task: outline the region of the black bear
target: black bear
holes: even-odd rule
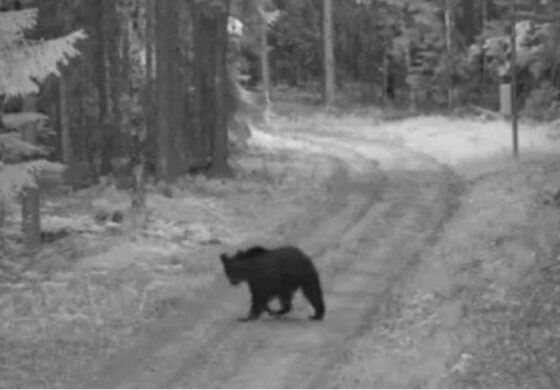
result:
[[[221,255],[224,271],[230,283],[235,286],[244,281],[249,285],[252,301],[250,310],[247,316],[239,319],[242,321],[250,321],[258,319],[264,311],[272,315],[282,315],[290,312],[292,308],[292,299],[295,292],[300,288],[307,299],[316,312],[309,318],[315,320],[322,320],[325,314],[325,307],[322,290],[318,273],[311,259],[298,248],[291,246],[285,246],[274,249],[267,249],[259,246],[255,246],[243,251],[238,251],[234,256],[229,257],[225,254]],[[270,309],[268,305],[273,298],[278,298],[281,304],[281,309],[277,311]]]

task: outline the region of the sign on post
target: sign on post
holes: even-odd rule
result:
[[[511,84],[500,84],[499,90],[500,102],[500,113],[506,116],[510,116],[512,113],[512,101],[511,88]]]

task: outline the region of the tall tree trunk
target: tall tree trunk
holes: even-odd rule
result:
[[[479,85],[480,95],[483,95],[486,83],[486,61],[487,63],[486,55],[484,49],[484,42],[481,38],[480,43],[480,54],[481,52],[480,65],[481,69],[480,74],[480,83]],[[486,28],[488,17],[488,5],[487,0],[481,0],[482,2],[481,6],[482,32],[483,34],[486,30]]]
[[[180,3],[179,16],[178,45],[182,48],[178,57],[179,61],[179,67],[181,71],[179,75],[179,85],[181,86],[178,110],[178,114],[181,119],[181,127],[179,131],[179,138],[175,144],[179,158],[179,165],[181,168],[179,174],[183,175],[190,171],[191,163],[194,159],[193,157],[196,153],[194,149],[195,142],[194,139],[196,132],[193,123],[193,113],[191,105],[192,99],[192,94],[191,90],[192,84],[192,60],[188,54],[193,52],[193,16],[191,13],[191,6],[190,2],[183,1]]]
[[[264,14],[265,10],[260,8],[261,15],[260,32],[260,55],[261,71],[262,87],[263,119],[267,124],[269,120],[271,85],[269,54],[268,39],[268,25]]]
[[[155,42],[155,0],[146,0],[146,39],[145,43],[146,49],[146,91],[144,103],[145,122],[147,131],[145,149],[144,147],[147,168],[152,174],[156,173],[155,167],[157,166],[157,141],[156,106],[154,100],[156,93],[155,87],[156,67]]]
[[[408,83],[409,106],[409,110],[413,112],[417,110],[418,106],[415,89]],[[409,43],[406,43],[406,46],[404,52],[406,68],[409,75],[410,75],[412,68],[412,62],[411,47]]]
[[[4,226],[6,214],[5,205],[5,201],[4,196],[0,196],[0,257],[5,254]],[[4,130],[5,128],[3,121],[4,100],[3,96],[0,96],[0,131]],[[0,172],[3,168],[4,160],[4,156],[0,152]]]
[[[61,152],[62,162],[68,166],[72,165],[73,155],[72,142],[70,132],[70,122],[68,112],[68,101],[67,96],[68,92],[67,79],[67,73],[63,70],[59,78],[59,86],[58,90],[59,94],[59,110],[60,126],[61,148]]]
[[[452,74],[453,76],[452,59],[452,16],[451,18],[452,9],[451,0],[444,0],[445,4],[445,24],[444,28],[445,32],[446,56],[447,89],[448,101],[448,108],[452,109],[454,105],[454,98],[453,81]]]
[[[118,151],[118,146],[122,144],[122,134],[120,131],[120,125],[122,120],[120,106],[120,97],[122,92],[128,90],[128,86],[123,81],[128,79],[128,73],[121,72],[121,68],[124,64],[119,54],[119,44],[122,34],[117,12],[117,0],[100,0],[104,4],[105,34],[106,43],[107,71],[108,75],[107,80],[107,85],[109,100],[109,117],[111,122],[114,126],[110,133],[106,134],[106,146],[108,156],[104,159],[109,160],[115,156],[115,152]]]
[[[384,35],[383,56],[383,105],[387,106],[389,102],[389,99],[394,100],[394,95],[393,84],[390,79],[391,75],[389,67],[390,39],[390,31],[388,27],[385,27]]]
[[[5,206],[5,202],[4,197],[0,197],[0,259],[5,255],[6,251],[6,245],[4,233],[4,227],[6,215]]]
[[[215,38],[216,40],[214,89],[217,117],[213,129],[212,167],[210,172],[215,176],[229,176],[232,172],[228,162],[228,130],[230,111],[228,107],[228,95],[230,86],[228,80],[227,56],[228,50],[228,20],[231,0],[222,0],[221,7],[215,7],[215,14],[216,23]]]
[[[165,1],[156,1],[156,33],[157,105],[158,109],[157,120],[158,162],[156,171],[158,179],[170,182],[174,179],[175,167],[171,166],[175,157],[171,154],[174,150],[173,143],[177,140],[173,138],[179,134],[181,125],[180,106],[181,100],[180,79],[178,75],[177,47],[178,41],[178,14],[179,0],[167,0]]]
[[[335,65],[334,60],[333,37],[333,23],[332,19],[333,15],[332,0],[323,0],[323,29],[324,51],[324,101],[326,105],[333,105],[335,102]]]
[[[98,95],[98,121],[100,126],[101,136],[101,162],[100,175],[107,175],[111,170],[111,159],[110,140],[112,135],[110,132],[110,126],[108,126],[109,116],[109,98],[108,89],[107,60],[107,45],[104,9],[104,4],[105,0],[100,0],[92,3],[94,7],[96,19],[96,35],[97,39],[96,46],[96,68],[97,78],[96,83]]]
[[[229,12],[230,0],[222,0],[214,3],[206,2],[200,2],[195,5],[195,53],[194,60],[195,100],[194,113],[197,118],[197,132],[201,131],[206,138],[211,162],[211,173],[218,176],[228,175],[232,172],[227,162],[228,156],[228,79],[227,60],[228,40],[227,25]]]
[[[470,46],[475,40],[477,33],[477,28],[478,22],[475,13],[475,1],[471,0],[462,0],[462,6],[463,14],[462,18],[464,27],[463,27],[465,38],[465,43]]]
[[[145,207],[145,190],[146,144],[148,132],[148,123],[153,124],[151,116],[152,96],[151,90],[152,86],[153,61],[152,47],[153,36],[151,33],[153,22],[153,1],[147,1],[145,5],[146,7],[146,29],[145,34],[146,38],[145,42],[146,56],[146,86],[145,97],[142,102],[144,106],[144,120],[142,124],[135,127],[131,134],[127,134],[129,142],[129,156],[132,169],[131,207],[134,212],[132,215],[134,225],[138,222],[137,218],[141,215]],[[126,28],[121,36],[122,59],[121,60],[121,79],[127,90],[123,91],[128,97],[132,97],[133,93],[132,88],[133,83],[130,76],[127,71],[132,66],[131,59],[131,39],[133,31],[133,24],[139,24],[138,19],[131,18],[127,21]],[[138,8],[140,5],[136,4],[137,8],[133,15],[139,15]]]
[[[192,126],[191,141],[191,153],[189,165],[189,169],[204,169],[210,158],[210,137],[205,130],[209,127],[207,123],[210,119],[205,108],[205,104],[210,104],[205,93],[208,89],[207,84],[209,58],[207,58],[210,54],[206,47],[206,42],[205,37],[211,33],[211,26],[207,26],[206,20],[202,17],[206,6],[202,3],[192,2],[191,11],[193,15],[193,48],[194,56],[192,74],[192,84],[194,88],[194,94],[192,106],[193,117],[191,121]]]
[[[28,187],[24,189],[22,199],[22,220],[23,242],[24,248],[28,251],[32,252],[38,249],[41,243],[40,207],[39,187]],[[25,141],[32,144],[37,144],[36,122],[25,124],[23,135]],[[24,96],[23,107],[23,112],[37,112],[37,105],[36,96],[32,95]]]

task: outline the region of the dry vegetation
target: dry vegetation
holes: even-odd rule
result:
[[[557,204],[548,202],[547,189],[560,185],[558,160],[544,164],[534,165],[506,175],[496,183],[509,191],[503,194],[507,207],[504,211],[505,227],[489,237],[487,245],[492,252],[481,253],[472,260],[472,272],[489,283],[482,283],[479,289],[468,292],[463,326],[471,332],[474,342],[462,352],[465,363],[455,370],[448,383],[456,387],[478,387],[557,388],[560,384],[560,335],[559,331],[560,313],[559,287],[560,275],[560,240],[558,232],[560,217]]]
[[[71,385],[76,369],[96,367],[107,355],[133,341],[139,329],[180,308],[183,302],[207,287],[218,271],[215,260],[219,251],[256,240],[274,242],[291,233],[286,227],[292,219],[311,215],[329,201],[326,178],[334,171],[332,160],[297,137],[302,128],[309,134],[337,134],[358,152],[374,156],[377,150],[360,139],[405,146],[427,154],[473,180],[454,218],[444,227],[435,246],[427,250],[416,276],[392,302],[386,302],[373,320],[373,327],[363,332],[346,357],[346,363],[332,373],[331,385],[349,387],[402,386],[396,367],[433,372],[434,381],[416,386],[437,386],[443,376],[447,386],[505,387],[559,386],[558,339],[558,282],[560,275],[557,256],[560,213],[554,204],[544,204],[548,192],[560,188],[555,178],[560,168],[550,161],[513,166],[504,156],[510,143],[507,123],[439,117],[421,117],[382,123],[379,111],[364,110],[345,115],[335,110],[315,113],[284,104],[279,109],[293,114],[276,116],[267,133],[257,132],[249,152],[233,160],[239,176],[232,180],[186,179],[174,187],[171,199],[151,187],[148,198],[149,216],[140,229],[118,223],[94,221],[96,210],[129,203],[128,195],[104,186],[44,203],[44,227],[54,232],[64,231],[65,237],[46,245],[35,264],[14,255],[0,287],[0,387],[54,387]],[[523,155],[541,155],[554,149],[543,128],[523,126],[522,140]],[[9,233],[12,254],[20,253],[16,230]],[[435,362],[421,364],[425,355],[442,356]],[[391,156],[375,155],[384,169]],[[288,138],[276,138],[275,133],[290,134]],[[10,222],[18,226],[12,214]]]
[[[99,210],[121,208],[129,204],[129,196],[111,187],[98,187],[69,196],[44,201],[43,229],[62,238],[45,245],[35,262],[21,261],[17,227],[19,223],[17,213],[11,214],[8,220],[12,227],[8,235],[12,256],[7,263],[11,273],[6,273],[0,286],[0,371],[4,373],[0,379],[0,387],[57,387],[71,385],[75,373],[83,368],[91,369],[117,349],[132,341],[140,329],[180,308],[182,303],[208,286],[216,274],[218,253],[225,248],[232,248],[252,240],[270,241],[271,236],[281,241],[282,227],[297,215],[311,213],[326,201],[325,180],[331,174],[332,164],[329,157],[300,153],[301,143],[284,143],[274,137],[265,136],[254,139],[251,151],[233,158],[238,177],[230,180],[213,180],[200,177],[185,180],[174,187],[172,197],[163,196],[154,188],[150,189],[147,201],[149,213],[142,226],[134,228],[127,223],[102,222],[94,220]]]
[[[558,324],[560,320],[557,295],[560,270],[557,254],[560,213],[555,205],[542,202],[551,181],[558,177],[558,163],[530,163],[488,176],[474,182],[463,197],[462,204],[451,221],[443,229],[436,245],[424,253],[422,262],[414,277],[406,282],[401,295],[383,305],[373,320],[373,327],[362,334],[353,344],[341,368],[332,373],[330,384],[335,387],[473,387],[492,388],[515,387],[557,387],[560,370],[558,359]],[[407,369],[407,376],[398,374]]]

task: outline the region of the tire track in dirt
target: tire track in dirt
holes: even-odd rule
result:
[[[211,340],[219,339],[220,335],[228,335],[224,331],[236,325],[231,320],[237,317],[244,308],[239,302],[247,293],[241,289],[232,289],[223,278],[218,278],[206,293],[188,302],[180,308],[181,315],[171,316],[150,327],[135,344],[111,357],[105,365],[93,375],[85,373],[78,373],[76,382],[88,388],[136,387],[129,381],[133,380],[138,387],[147,387],[147,383],[158,383],[158,378],[167,377],[170,372],[181,371],[182,359],[195,354],[193,352],[202,347],[207,338],[200,338],[201,332],[211,336]],[[331,178],[327,180],[331,200],[328,207],[318,215],[307,216],[286,226],[282,226],[278,230],[287,231],[294,240],[305,235],[310,238],[307,243],[321,251],[331,242],[331,238],[339,234],[357,218],[369,204],[362,196],[359,200],[352,188],[360,188],[346,162],[336,157],[330,157],[335,168]],[[384,177],[380,171],[374,169],[371,177],[381,184]],[[371,171],[375,166],[369,161],[361,159],[362,168]],[[186,348],[186,353],[173,354],[182,348]],[[315,234],[307,234],[315,228]],[[150,379],[140,379],[147,375]]]
[[[140,347],[128,355],[137,361],[125,362],[126,356],[86,387],[265,387],[315,387],[325,383],[327,370],[344,357],[344,351],[353,339],[379,314],[391,310],[391,299],[399,284],[413,271],[422,251],[437,233],[440,226],[449,216],[449,187],[453,179],[449,171],[426,156],[392,145],[377,145],[395,158],[395,167],[400,163],[406,170],[388,172],[389,180],[383,181],[366,152],[358,151],[349,143],[345,146],[341,141],[323,137],[319,140],[309,139],[346,162],[347,166],[334,183],[333,196],[341,196],[343,206],[313,226],[306,224],[294,225],[294,230],[300,237],[308,228],[309,234],[297,242],[314,257],[322,275],[328,308],[326,320],[321,323],[306,320],[309,308],[297,298],[292,316],[283,320],[265,319],[257,323],[239,324],[235,320],[247,307],[240,302],[246,295],[246,290],[230,288],[222,277],[218,279],[212,293],[202,299],[199,308],[189,306],[189,322],[182,327],[176,318],[176,329],[162,338],[155,333],[151,336],[160,340]]]
[[[341,238],[338,247],[328,247],[330,254],[319,259],[325,278],[326,291],[329,301],[329,314],[325,323],[317,324],[295,320],[271,321],[265,325],[251,324],[247,327],[231,329],[228,335],[202,354],[206,360],[202,365],[190,362],[184,366],[184,371],[165,384],[166,387],[231,387],[235,388],[270,387],[314,387],[321,384],[324,374],[340,355],[345,343],[359,332],[365,321],[380,309],[370,302],[387,300],[398,282],[406,277],[419,259],[419,254],[447,217],[447,208],[433,205],[447,205],[448,179],[446,170],[440,171],[439,167],[435,172],[397,172],[386,190],[383,202],[372,202],[368,210]],[[377,245],[385,248],[377,254],[382,261],[375,261],[375,256],[371,257],[371,248]],[[396,147],[395,152],[412,154]],[[364,263],[368,258],[374,261]]]
[[[208,367],[204,373],[197,372],[190,378],[176,384],[180,386],[245,388],[262,387],[303,388],[320,387],[329,368],[336,363],[347,343],[367,325],[373,313],[384,309],[377,306],[386,303],[398,284],[413,269],[426,242],[437,227],[437,221],[445,216],[433,212],[433,204],[440,201],[445,192],[445,182],[429,175],[421,178],[416,175],[404,174],[389,185],[385,198],[392,201],[378,204],[365,215],[344,238],[342,247],[327,256],[336,258],[333,264],[337,265],[327,272],[326,289],[329,313],[325,322],[318,325],[309,323],[269,327],[255,325],[254,329],[246,330],[249,339],[259,347],[247,353],[236,354],[235,364],[230,373],[222,373],[216,378],[217,369],[228,365],[221,359]],[[424,190],[419,195],[418,184]],[[237,342],[244,342],[242,337]]]

